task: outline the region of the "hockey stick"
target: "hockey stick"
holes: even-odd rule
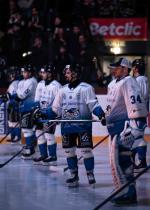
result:
[[[47,129],[48,129],[57,124],[58,123],[54,122],[51,124],[50,125]],[[37,139],[45,133],[47,132],[45,131],[43,131],[40,135],[36,137]]]
[[[4,141],[11,132],[11,130],[0,140],[0,144]],[[19,124],[21,122],[18,122],[15,126],[14,128],[16,128]]]
[[[53,119],[55,120],[41,120],[40,122],[44,123],[49,122],[55,122],[57,123],[61,122],[59,123],[66,122],[70,122],[68,123],[72,122],[71,123],[75,122],[76,123],[89,122],[101,122],[101,120],[90,120],[86,119],[76,120],[69,120],[61,119],[63,120],[59,119],[61,120],[57,119]]]
[[[129,181],[113,193],[102,202],[93,209],[94,210],[98,210],[99,209],[112,199],[112,198],[122,191],[124,189],[127,187],[136,180],[142,175],[150,169],[150,165],[148,165],[148,166],[136,175],[133,179]]]
[[[109,135],[105,136],[104,138],[94,145],[93,150],[99,145],[107,139]],[[70,168],[67,167],[63,169],[64,171],[65,172]],[[84,156],[80,156],[78,159],[78,161],[82,159],[83,157]]]
[[[16,153],[9,159],[5,162],[1,164],[0,163],[0,168],[4,167],[6,165],[17,156],[23,151],[23,148]]]

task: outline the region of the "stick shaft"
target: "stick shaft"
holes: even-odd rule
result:
[[[0,163],[0,168],[4,167],[6,165],[17,156],[23,151],[23,148],[16,153],[9,159],[5,162],[1,164]]]
[[[85,119],[81,120],[83,119],[79,120],[69,120],[61,119],[63,120],[59,119],[61,120],[56,119],[54,120],[41,120],[40,122],[44,123],[49,122],[59,122],[57,123],[61,122],[59,123],[64,122],[69,122],[74,123],[87,122],[101,122],[101,120],[91,120]]]
[[[0,141],[1,144],[7,137],[11,132],[10,130]],[[21,122],[18,122],[15,126],[14,128],[16,128],[19,124]]]

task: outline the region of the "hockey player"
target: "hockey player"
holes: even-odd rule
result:
[[[43,124],[41,123],[37,123],[36,128],[36,137],[38,137],[39,135],[38,142],[40,153],[40,157],[34,159],[34,163],[38,163],[37,164],[42,162],[42,164],[56,164],[57,159],[56,150],[56,146],[57,146],[54,134],[55,132],[56,125],[52,125],[52,123],[47,123]],[[40,73],[43,80],[39,82],[37,88],[36,87],[35,102],[39,103],[40,109],[45,109],[52,105],[54,99],[58,92],[58,91],[61,87],[60,83],[58,82],[54,79],[55,73],[55,68],[52,63],[48,65],[44,66],[44,68],[41,68]]]
[[[107,107],[108,107],[106,115],[106,119],[108,131],[110,135],[110,161],[114,184],[116,190],[120,188],[125,183],[133,178],[133,170],[132,151],[132,147],[136,141],[136,139],[139,134],[136,129],[135,125],[140,127],[144,127],[144,120],[147,115],[146,107],[139,88],[135,79],[131,77],[126,76],[124,69],[129,67],[129,61],[122,57],[119,61],[113,64],[115,68],[114,70],[114,74],[116,81],[111,87],[108,92],[107,101]],[[119,196],[115,197],[112,201],[116,204],[132,204],[137,202],[137,197],[136,192],[135,183],[132,183],[122,191]]]
[[[132,65],[133,77],[136,78],[137,83],[138,83],[142,93],[142,95],[144,98],[145,103],[148,109],[149,95],[149,90],[148,79],[145,75],[145,63],[143,59],[135,59],[132,63]],[[147,148],[147,144],[144,140],[144,131],[145,127],[144,127],[142,128],[144,129],[139,131],[141,135],[139,137],[137,141],[136,139],[136,145],[133,146],[135,146],[133,149],[133,156],[135,160],[135,156],[137,152],[138,155],[138,159],[139,163],[138,165],[135,165],[135,172],[140,170],[146,167],[147,167],[146,156]],[[145,125],[146,127],[146,117],[145,119]]]
[[[26,145],[24,148],[22,155],[22,158],[25,159],[32,159],[35,152],[34,148],[36,143],[36,140],[33,128],[32,115],[31,110],[34,103],[35,92],[37,85],[37,81],[33,75],[33,68],[31,65],[27,65],[22,68],[21,69],[23,77],[23,79],[19,82],[17,92],[16,100],[19,100],[20,102],[21,122],[21,126],[23,134],[25,139]]]
[[[8,124],[9,130],[11,138],[11,139],[7,141],[10,141],[12,143],[14,143],[21,140],[21,132],[19,120],[19,103],[14,99],[14,95],[16,95],[16,91],[18,86],[19,80],[19,76],[17,70],[17,68],[13,68],[15,69],[10,70],[8,74],[8,80],[10,84],[7,90],[7,93],[3,95],[0,96],[3,102],[7,102],[7,106]]]
[[[76,151],[76,147],[80,148],[83,155],[85,167],[89,183],[90,184],[95,184],[94,169],[94,157],[92,151],[93,146],[92,139],[92,122],[69,122],[71,120],[80,120],[85,119],[92,120],[92,113],[102,119],[104,115],[104,113],[96,97],[92,86],[86,83],[80,82],[81,71],[81,67],[77,64],[72,65],[66,65],[64,71],[64,75],[68,84],[62,87],[58,93],[52,105],[52,110],[47,111],[47,116],[51,119],[57,116],[61,116],[62,119],[68,120],[69,121],[61,123],[61,131],[63,139],[62,140],[62,144],[66,154],[68,167],[70,171],[70,178],[67,179],[66,182],[69,187],[77,187],[79,179],[78,172],[78,161]]]
[[[19,75],[17,75],[17,69],[15,69],[10,72],[9,73],[9,80],[10,84],[7,91],[9,100],[8,101],[7,105],[8,117],[8,124],[10,132],[11,138],[11,143],[16,142],[21,140],[21,132],[19,120],[19,105],[18,101],[14,100],[13,97],[16,93],[16,91],[18,87],[19,79]]]

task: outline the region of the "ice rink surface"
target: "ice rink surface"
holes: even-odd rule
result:
[[[68,170],[65,174],[60,170],[66,167],[66,159],[60,143],[58,146],[58,171],[55,172],[50,170],[48,166],[35,166],[31,160],[22,160],[20,156],[17,157],[5,166],[0,169],[0,210],[92,210],[105,199],[110,195],[113,189],[112,178],[109,165],[108,150],[108,143],[101,143],[97,148],[94,149],[95,161],[95,174],[96,182],[95,189],[89,186],[85,171],[82,160],[79,163],[79,170],[80,184],[78,188],[68,188],[65,183],[65,179],[69,176]],[[137,181],[138,204],[133,206],[114,206],[110,201],[100,209],[105,210],[150,210],[150,171],[141,176]],[[21,149],[21,145],[10,145],[0,145],[0,164],[4,162]],[[148,164],[150,164],[150,144],[148,144]],[[80,153],[78,153],[79,157]]]

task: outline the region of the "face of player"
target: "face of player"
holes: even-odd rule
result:
[[[64,74],[66,81],[70,83],[76,80],[77,78],[76,77],[76,73],[72,72],[70,69],[66,69]]]
[[[15,74],[10,74],[8,77],[8,81],[10,82],[14,80],[15,80]]]
[[[114,68],[110,68],[109,67],[111,76],[114,76]]]
[[[48,79],[47,78],[47,72],[41,72],[40,75],[41,73],[41,78],[44,80]]]
[[[27,71],[23,71],[22,74],[24,79],[27,79],[31,77],[31,72]]]
[[[136,76],[134,77],[138,76],[138,71],[135,65],[134,67],[133,65],[132,70],[133,76]]]
[[[114,77],[117,79],[119,79],[124,76],[124,67],[120,66],[119,66],[115,68],[114,69]]]
[[[129,71],[127,67],[124,67],[124,76],[128,76],[129,75]]]
[[[49,72],[41,72],[41,76],[43,80],[51,80],[52,78],[52,74]]]

